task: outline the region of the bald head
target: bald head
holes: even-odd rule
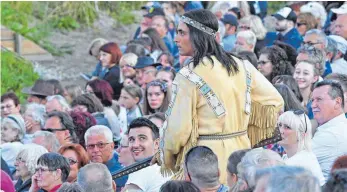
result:
[[[334,34],[338,35],[346,39],[347,39],[347,24],[346,22],[347,18],[347,14],[342,14],[344,15],[339,15],[336,21],[335,22]]]

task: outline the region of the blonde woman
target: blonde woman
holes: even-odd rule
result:
[[[289,111],[285,112],[279,117],[278,121],[278,125],[282,138],[282,140],[278,142],[285,150],[286,154],[282,157],[287,165],[294,166],[300,166],[305,168],[311,171],[315,177],[319,179],[321,187],[325,182],[324,177],[316,156],[312,151],[311,147],[312,139],[312,130],[311,123],[308,117],[303,110],[296,110],[294,111]]]
[[[119,64],[121,70],[119,71],[121,72],[120,79],[120,83],[122,83],[126,80],[124,79],[129,79],[133,80],[135,78],[136,72],[134,68],[135,64],[136,65],[138,57],[136,54],[132,53],[125,53],[121,58]]]
[[[238,30],[239,31],[243,31],[250,30],[256,35],[257,41],[256,43],[254,52],[259,56],[259,53],[262,48],[266,46],[266,42],[264,40],[266,36],[267,32],[267,30],[264,26],[261,20],[258,16],[253,15],[249,15],[249,16],[244,17],[239,21]]]

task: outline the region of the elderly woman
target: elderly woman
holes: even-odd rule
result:
[[[25,131],[25,124],[23,118],[19,115],[8,115],[6,118],[2,119],[1,126],[1,146],[0,144],[1,151],[1,155],[8,165],[11,171],[15,170],[14,169],[14,165],[15,159],[20,150],[22,149],[23,145],[21,141],[23,138]]]
[[[35,173],[32,177],[32,184],[29,191],[32,192],[39,192],[40,188],[46,191],[51,192],[56,192],[64,182],[66,182],[69,175],[70,169],[69,163],[67,159],[61,155],[56,153],[45,153],[38,159],[37,164],[36,172]]]
[[[42,146],[35,144],[28,144],[23,147],[23,148],[19,153],[16,158],[15,164],[16,170],[15,175],[19,178],[15,186],[16,191],[19,192],[23,192],[28,191],[31,186],[31,181],[32,183],[31,177],[35,174],[35,170],[37,166],[37,161],[42,154],[48,153],[47,149],[46,149]]]
[[[25,121],[26,133],[24,136],[23,140],[22,140],[24,144],[29,143],[31,143],[33,138],[34,133],[41,130],[44,126],[46,117],[46,110],[44,105],[35,103],[31,103],[26,106],[26,110],[24,114],[23,113],[23,117]]]
[[[11,114],[14,114],[19,115],[20,113],[21,105],[20,107],[20,102],[16,94],[12,92],[8,92],[2,95],[1,96],[1,116],[2,118],[6,117]]]
[[[324,177],[317,159],[315,155],[311,150],[311,137],[312,139],[311,123],[308,117],[303,110],[296,110],[294,111],[288,111],[284,113],[279,117],[278,121],[278,125],[282,138],[282,140],[278,142],[284,149],[287,153],[283,157],[287,165],[301,166],[309,170],[319,179],[321,186],[325,183]]]
[[[67,181],[71,183],[76,181],[77,179],[77,175],[80,168],[87,164],[88,164],[89,160],[88,154],[87,153],[83,147],[79,144],[65,144],[67,145],[63,145],[59,150],[59,153],[68,159],[70,166],[70,171]]]
[[[278,46],[274,45],[269,47],[265,47],[260,51],[260,55],[258,61],[258,70],[271,82],[273,78],[277,76],[278,75],[292,75],[294,70],[293,66],[290,63],[287,56],[286,52],[281,48]]]

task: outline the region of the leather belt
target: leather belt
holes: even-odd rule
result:
[[[230,139],[234,137],[242,135],[247,134],[247,130],[242,130],[244,131],[233,132],[235,133],[225,134],[222,135],[220,134],[204,135],[200,135],[198,139],[201,140],[221,140]]]

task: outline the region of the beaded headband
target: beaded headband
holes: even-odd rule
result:
[[[205,25],[198,22],[188,17],[182,16],[181,16],[180,20],[185,23],[191,25],[191,26],[196,28],[208,34],[213,36],[214,38],[216,35],[216,31],[206,26]]]

